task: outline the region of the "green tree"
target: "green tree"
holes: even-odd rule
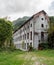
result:
[[[4,47],[10,46],[12,37],[12,31],[13,27],[12,29],[12,23],[9,21],[4,19],[0,19],[0,47],[6,46]]]
[[[49,32],[48,36],[48,40],[49,48],[54,48],[54,17],[50,17],[49,29],[48,32]]]

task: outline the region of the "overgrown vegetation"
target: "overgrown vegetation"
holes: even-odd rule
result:
[[[50,21],[49,26],[50,26],[48,32],[49,32],[48,35],[48,44],[50,49],[54,49],[54,17],[50,17]]]
[[[10,45],[13,45],[12,42],[13,44],[12,39],[13,39],[12,36],[13,29],[12,24],[11,22],[5,19],[0,19],[0,48],[6,47],[5,48],[12,46]]]
[[[33,51],[34,49],[30,44],[28,47],[28,51]]]
[[[38,50],[39,48],[39,50],[48,49],[49,48],[48,43],[40,43],[39,46]]]
[[[29,52],[25,52],[18,50],[14,50],[14,52],[10,51],[4,51],[0,52],[0,65],[54,65],[54,50],[46,50],[36,51],[36,50]]]

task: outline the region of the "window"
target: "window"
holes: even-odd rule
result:
[[[30,32],[30,40],[32,40],[32,32]]]
[[[29,39],[29,33],[27,33],[27,39]]]
[[[31,48],[32,46],[32,41],[30,44]]]
[[[44,41],[44,32],[41,32],[41,41]]]
[[[25,29],[26,31],[26,28]]]
[[[44,20],[44,18],[41,18],[41,20]]]
[[[25,40],[26,38],[26,33],[25,35]]]
[[[32,28],[32,23],[31,26]]]
[[[27,49],[29,49],[29,43],[27,43]]]
[[[23,30],[24,32],[24,27]]]
[[[29,24],[28,27],[29,29]]]
[[[44,27],[43,23],[42,25],[41,23],[41,27]]]

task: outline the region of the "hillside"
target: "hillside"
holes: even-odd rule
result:
[[[29,19],[29,17],[25,16],[22,18],[18,18],[17,20],[13,21],[13,23],[14,31],[18,29],[18,27],[22,25],[25,21]]]

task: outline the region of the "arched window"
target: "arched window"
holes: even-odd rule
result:
[[[32,30],[30,33],[30,40],[32,40]]]
[[[27,33],[27,39],[29,39],[29,33]]]
[[[31,26],[32,28],[32,23]]]
[[[41,24],[41,27],[44,27],[44,24]]]
[[[44,32],[41,32],[41,41],[44,41]]]
[[[41,18],[41,20],[44,20],[44,18]]]

